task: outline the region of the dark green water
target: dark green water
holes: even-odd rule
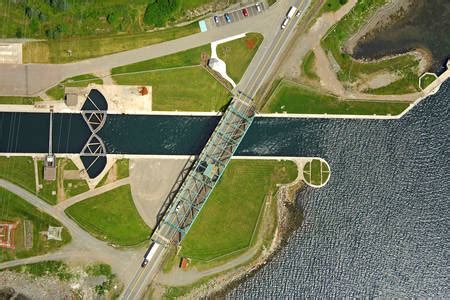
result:
[[[356,58],[375,59],[380,58],[386,55],[403,53],[410,50],[418,48],[425,48],[433,55],[433,62],[429,71],[441,73],[445,71],[444,67],[447,60],[450,56],[450,0],[414,0],[412,8],[400,19],[383,29],[369,36],[369,38],[360,41],[353,51]]]

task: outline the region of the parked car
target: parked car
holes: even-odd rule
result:
[[[224,16],[227,23],[231,23],[231,18],[229,14],[227,13],[225,13]]]
[[[248,12],[247,8],[244,8],[242,11],[243,16],[246,17],[249,15]]]
[[[219,17],[218,16],[214,16],[213,18],[215,23],[218,24],[219,22]]]
[[[257,2],[259,3],[255,3],[257,4],[255,5],[258,12],[261,12],[262,10],[261,3]]]

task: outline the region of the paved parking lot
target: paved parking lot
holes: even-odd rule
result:
[[[231,23],[238,22],[241,20],[263,13],[265,10],[264,4],[260,2],[259,5],[261,9],[261,12],[258,12],[256,5],[256,3],[252,5],[245,7],[243,7],[233,11],[228,11],[223,14],[219,15],[216,15],[216,16],[212,18],[211,23],[218,27],[227,25]],[[227,23],[224,14],[226,13],[229,15],[231,20],[230,23]],[[248,10],[248,16],[244,16],[243,12],[244,8]],[[219,22],[216,22],[215,18],[217,18]]]

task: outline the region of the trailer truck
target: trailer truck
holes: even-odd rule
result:
[[[281,29],[285,29],[291,18],[294,16],[297,9],[295,6],[291,6],[288,11],[285,18],[282,23],[281,25]]]
[[[141,265],[141,267],[145,267],[148,263],[153,257],[154,256],[161,245],[155,242],[152,242],[150,246],[146,252],[144,256],[144,259]]]

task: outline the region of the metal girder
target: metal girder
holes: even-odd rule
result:
[[[152,236],[152,239],[166,245],[168,240],[175,243],[180,242],[187,233],[197,217],[226,168],[233,155],[253,121],[255,113],[255,107],[253,102],[246,98],[242,99],[235,97],[231,102],[201,153],[178,190],[161,221]]]

